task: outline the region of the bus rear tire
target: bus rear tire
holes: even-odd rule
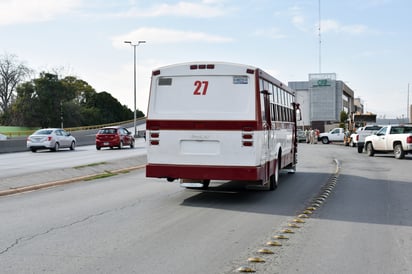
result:
[[[270,191],[274,191],[278,186],[279,180],[279,161],[275,166],[275,170],[274,174],[270,176],[269,182],[269,186],[268,190]]]

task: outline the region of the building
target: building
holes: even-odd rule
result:
[[[364,104],[362,99],[358,97],[359,98],[354,98],[354,109],[355,113],[364,113]]]
[[[408,121],[410,123],[412,123],[412,105],[408,105],[409,116],[407,117],[409,118]]]
[[[355,106],[354,91],[347,86],[344,82],[336,79],[336,73],[317,73],[315,74],[309,74],[309,80],[305,81],[289,82],[288,85],[296,91],[296,100],[301,106],[302,114],[303,118],[299,125],[305,128],[318,128],[321,132],[339,126],[340,121],[340,115],[343,110],[348,114],[355,113]]]

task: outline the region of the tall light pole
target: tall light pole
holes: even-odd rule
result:
[[[412,122],[411,115],[410,117],[411,113],[411,108],[409,100],[409,89],[410,83],[408,83],[407,96],[407,119],[408,121],[406,122],[410,123]]]
[[[137,43],[133,43],[130,41],[125,41],[123,42],[129,44],[133,47],[134,51],[134,137],[137,137],[137,133],[136,116],[136,50],[137,46],[138,46],[143,43],[146,43],[146,41],[138,41]]]
[[[319,46],[319,64],[319,73],[321,73],[321,40],[322,42],[321,37],[321,0],[318,0],[318,25],[318,30]]]

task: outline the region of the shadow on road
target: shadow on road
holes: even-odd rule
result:
[[[412,183],[380,179],[369,179],[364,177],[349,175],[340,175],[336,186],[323,205],[311,216],[315,218],[347,222],[358,222],[385,225],[391,225],[412,226]],[[279,187],[274,192],[266,191],[249,190],[233,181],[219,185],[213,186],[207,191],[191,190],[199,193],[183,201],[182,206],[213,208],[262,214],[293,216],[309,205],[313,198],[319,194],[323,185],[328,181],[330,174],[305,173],[297,173],[293,175],[282,175]]]
[[[264,214],[277,215],[294,215],[308,205],[314,195],[316,195],[327,181],[331,174],[309,173],[297,173],[295,174],[282,174],[280,177],[280,183],[278,187],[275,191],[256,190],[246,189],[244,185],[232,181],[218,185],[214,185],[212,180],[211,186],[207,191],[196,190],[186,190],[188,191],[200,192],[181,202],[183,206],[217,208],[225,210],[231,210]]]

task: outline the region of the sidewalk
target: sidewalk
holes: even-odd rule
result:
[[[46,172],[41,172],[0,179],[0,196],[3,196],[18,193],[70,183],[84,180],[92,178],[95,176],[103,175],[110,175],[110,173],[118,174],[146,167],[145,166],[147,161],[146,155],[137,156],[129,158],[97,165],[88,165],[70,168],[67,168],[55,170],[50,170]]]

